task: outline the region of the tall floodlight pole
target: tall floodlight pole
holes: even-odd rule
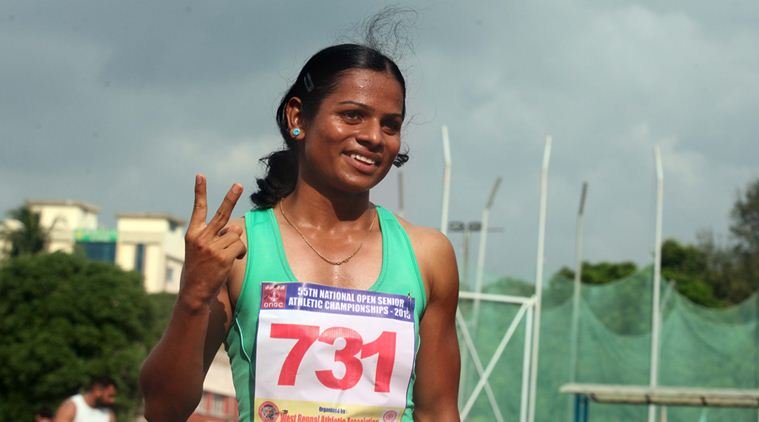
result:
[[[579,206],[576,224],[576,252],[574,282],[573,298],[572,319],[570,333],[570,343],[569,378],[570,382],[575,382],[577,377],[577,366],[579,343],[579,308],[581,296],[582,265],[583,259],[583,237],[584,215],[584,207],[587,194],[588,182],[583,182],[582,186]],[[568,403],[570,410],[572,406],[572,396],[568,397]],[[568,420],[572,420],[573,416],[571,410],[567,414]]]
[[[654,256],[653,296],[652,311],[652,320],[650,370],[650,387],[656,387],[658,383],[658,373],[661,313],[660,312],[660,287],[661,265],[661,248],[662,226],[663,204],[663,168],[660,149],[657,144],[654,148],[654,153],[656,169],[657,190],[656,203],[656,218]],[[648,422],[654,422],[657,408],[653,405],[649,405]]]
[[[479,294],[481,293],[484,274],[484,264],[485,260],[487,236],[489,220],[489,213],[501,182],[501,177],[497,177],[492,188],[490,195],[482,213],[478,258],[475,281],[475,295],[473,307],[473,313],[471,325],[472,329],[472,334],[476,337],[479,312],[480,302]]]
[[[442,142],[444,162],[443,185],[443,190],[441,210],[441,222],[440,231],[447,236],[449,225],[449,211],[450,195],[451,173],[452,162],[448,129],[444,124],[441,129],[442,135]],[[461,358],[461,366],[460,383],[463,385],[466,381],[466,372],[467,358],[466,349],[463,350]],[[462,408],[464,394],[463,387],[459,390],[459,408]],[[468,243],[466,230],[468,230],[464,224],[465,238],[465,249]],[[457,313],[460,312],[457,305]],[[469,251],[465,251],[467,255]]]
[[[583,181],[579,207],[577,216],[576,231],[576,253],[574,282],[573,301],[572,322],[570,340],[570,382],[576,382],[578,345],[579,329],[579,307],[581,295],[581,285],[583,252],[583,238],[584,216],[584,209],[587,193],[588,183]]]
[[[654,236],[654,285],[653,298],[651,306],[651,374],[649,378],[649,386],[652,388],[656,387],[659,382],[659,336],[661,329],[661,313],[659,296],[659,292],[661,285],[661,238],[662,216],[664,197],[664,170],[661,161],[661,150],[658,145],[654,145],[654,160],[656,163],[656,232]],[[648,422],[653,422],[656,418],[656,406],[652,405],[648,405]]]
[[[405,218],[404,193],[403,174],[402,170],[398,170],[398,215]]]
[[[441,226],[440,231],[445,235],[447,235],[448,225],[448,219],[450,196],[451,170],[451,157],[449,137],[447,125],[442,126],[442,139],[444,158],[443,196],[442,201]]]
[[[535,418],[537,384],[538,366],[539,344],[541,313],[542,289],[544,257],[544,248],[547,202],[548,178],[548,173],[552,140],[551,136],[546,136],[540,183],[540,201],[537,256],[535,288],[535,312],[533,324],[532,349],[532,363],[531,367],[528,421],[533,422]]]
[[[470,222],[467,223],[463,222],[451,222],[450,226],[454,226],[453,231],[463,231],[463,262],[460,281],[459,285],[461,290],[470,287],[469,284],[469,246],[472,231],[480,231],[480,222]],[[469,356],[469,351],[465,348],[461,352],[460,386],[459,397],[459,408],[463,407],[465,402],[464,398],[467,390],[468,380]]]

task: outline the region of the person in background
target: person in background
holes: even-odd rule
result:
[[[46,406],[41,406],[35,413],[34,422],[52,422],[53,414],[50,408]]]
[[[64,401],[56,411],[54,422],[115,422],[115,416],[113,412],[110,408],[114,403],[117,392],[117,387],[115,382],[112,378],[105,376],[99,376],[92,379],[84,393],[77,394]]]

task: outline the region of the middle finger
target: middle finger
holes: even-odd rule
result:
[[[235,182],[229,190],[226,195],[214,216],[209,223],[207,227],[211,234],[216,235],[227,223],[235,206],[241,195],[243,190],[241,185]]]

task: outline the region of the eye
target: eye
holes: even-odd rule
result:
[[[341,112],[341,117],[342,115],[343,119],[349,123],[359,123],[362,117],[362,113],[360,111],[356,110],[348,110],[346,111]]]
[[[391,118],[393,119],[385,119],[382,121],[382,125],[386,133],[391,134],[396,134],[401,131],[402,121],[399,119]]]

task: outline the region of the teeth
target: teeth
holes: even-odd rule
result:
[[[372,160],[368,158],[354,153],[355,154],[351,154],[351,157],[363,163],[365,163],[370,165],[374,165],[375,164],[374,160]]]

